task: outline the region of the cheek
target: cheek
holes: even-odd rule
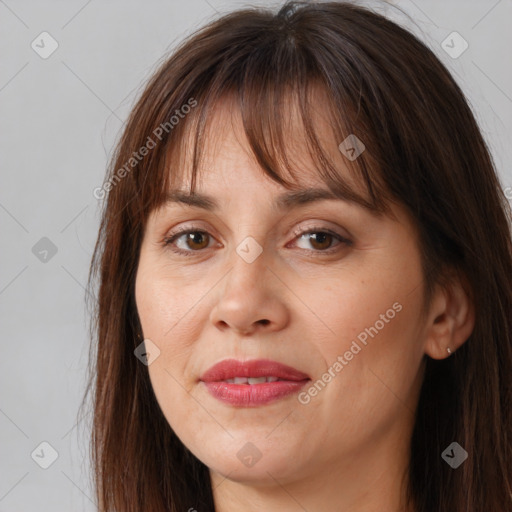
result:
[[[186,279],[169,270],[157,262],[147,258],[141,260],[136,280],[135,296],[144,338],[152,341],[160,351],[159,357],[149,366],[149,372],[157,396],[165,394],[167,403],[171,398],[176,404],[180,393],[180,386],[190,390],[193,381],[187,377],[191,374],[190,362],[194,360],[194,351],[208,317],[208,285],[201,285],[205,280]],[[187,396],[179,398],[186,401]]]
[[[317,339],[317,346],[325,362],[325,372],[336,376],[332,379],[324,373],[315,377],[331,381],[327,385],[329,398],[325,402],[352,403],[348,410],[357,411],[364,417],[364,411],[384,409],[399,405],[394,394],[403,394],[405,400],[413,386],[423,355],[419,321],[422,302],[422,271],[418,260],[412,258],[407,261],[404,257],[386,267],[384,263],[359,273],[355,272],[333,281],[316,294],[315,308],[329,329],[329,334]],[[309,295],[313,300],[315,295]]]
[[[357,271],[341,275],[335,279],[331,279],[329,285],[318,291],[310,290],[307,295],[313,303],[319,317],[324,320],[334,340],[344,340],[343,347],[335,344],[336,349],[344,348],[349,349],[351,341],[356,340],[363,346],[369,346],[369,340],[387,339],[386,348],[390,348],[401,343],[412,331],[408,328],[416,324],[421,306],[421,270],[416,264],[402,265],[387,269],[382,265],[375,265],[373,269],[367,267]]]
[[[160,354],[148,367],[149,378],[159,406],[171,427],[180,431],[185,431],[193,437],[196,433],[191,424],[183,426],[191,416],[198,413],[194,408],[194,401],[189,399],[190,383],[183,378],[187,373],[187,363],[192,357],[194,333],[189,330],[193,324],[189,320],[189,315],[195,316],[192,308],[198,297],[189,297],[185,289],[176,286],[175,282],[162,272],[157,263],[142,259],[136,277],[135,297],[144,338],[152,341],[159,348]]]
[[[142,260],[137,273],[135,293],[136,303],[144,334],[146,337],[164,340],[172,336],[172,332],[181,324],[186,321],[189,315],[194,313],[193,308],[201,295],[196,284],[185,286],[181,283],[180,276],[173,272],[172,276],[156,262],[147,259]]]

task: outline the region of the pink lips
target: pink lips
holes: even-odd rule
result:
[[[309,376],[293,368],[271,360],[255,360],[243,362],[231,358],[220,362],[212,367],[201,376],[200,380],[204,382],[209,392],[216,398],[233,406],[254,407],[272,402],[297,392],[310,380]],[[263,377],[269,377],[266,382],[250,382],[242,383],[226,382],[236,379],[257,379],[261,381]]]

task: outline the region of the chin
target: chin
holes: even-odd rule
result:
[[[263,454],[262,458],[251,467],[247,467],[239,461],[226,460],[222,461],[216,460],[213,464],[208,466],[210,470],[219,474],[223,477],[235,482],[251,484],[253,486],[258,486],[275,485],[275,480],[282,482],[290,477],[290,470],[289,457],[283,457],[279,461],[275,457],[271,460]]]
[[[194,451],[194,455],[199,459],[211,470],[229,479],[237,482],[266,483],[275,482],[272,477],[279,479],[288,477],[291,471],[295,472],[297,468],[290,464],[290,460],[294,460],[294,454],[283,450],[282,444],[279,445],[280,450],[276,449],[275,443],[264,439],[264,436],[253,436],[254,442],[230,439],[226,445],[219,443],[215,452],[208,452]],[[252,436],[244,436],[246,440]]]

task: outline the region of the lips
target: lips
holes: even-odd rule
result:
[[[213,366],[201,376],[200,380],[207,382],[219,382],[237,378],[243,378],[247,379],[251,378],[272,377],[276,377],[281,380],[297,382],[310,379],[308,375],[296,369],[272,360],[255,360],[242,362],[234,359],[227,359]]]
[[[292,367],[270,360],[257,360],[242,362],[230,358],[215,365],[202,375],[200,379],[211,395],[220,401],[231,406],[244,407],[255,407],[264,405],[284,398],[299,391],[310,380],[309,376]]]

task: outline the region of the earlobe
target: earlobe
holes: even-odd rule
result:
[[[474,305],[466,287],[462,286],[461,280],[457,278],[443,287],[439,286],[434,294],[426,326],[425,353],[433,359],[444,359],[448,357],[467,341],[474,328],[475,318]]]

